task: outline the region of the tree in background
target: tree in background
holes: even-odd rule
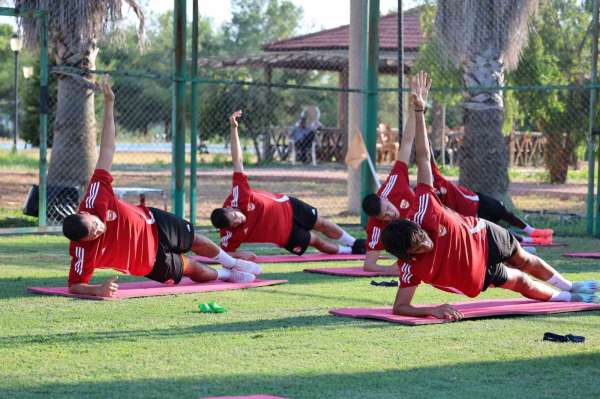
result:
[[[544,159],[549,172],[550,183],[562,183],[566,181],[569,163],[577,146],[584,140],[588,125],[589,91],[576,88],[589,83],[589,75],[591,47],[589,45],[589,28],[592,15],[590,5],[577,0],[547,0],[542,3],[539,14],[534,23],[534,28],[517,70],[509,76],[509,81],[519,85],[574,85],[573,90],[515,91],[520,123],[523,128],[542,132],[546,140]]]
[[[84,186],[87,182],[94,166],[96,155],[96,128],[94,94],[89,85],[82,84],[81,80],[65,75],[59,75],[57,90],[56,119],[53,127],[54,143],[49,166],[48,181],[49,185],[72,186]],[[72,67],[81,70],[95,70],[98,39],[111,23],[121,18],[121,11],[124,1],[120,0],[101,0],[97,1],[73,0],[15,0],[15,7],[41,9],[47,11],[48,19],[49,51],[54,62],[60,67]],[[26,42],[32,47],[36,47],[40,25],[38,19],[22,19]],[[140,31],[143,26],[143,16],[137,2],[133,0],[125,0],[137,14],[140,20]],[[93,79],[92,75],[84,73],[83,77]]]
[[[504,86],[504,76],[506,72],[516,68],[524,44],[526,43],[530,16],[534,14],[538,6],[538,0],[516,0],[494,1],[468,0],[448,0],[438,3],[435,25],[436,37],[439,41],[440,55],[461,68],[463,83],[468,89],[463,102],[465,135],[460,154],[460,182],[475,191],[483,192],[497,198],[505,198],[508,190],[508,158],[502,129],[504,117],[504,108],[503,97],[500,91],[490,90],[489,87]]]

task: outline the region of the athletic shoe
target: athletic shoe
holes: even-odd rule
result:
[[[532,242],[533,244],[544,245],[548,245],[552,244],[553,240],[552,241],[552,236],[548,237],[530,237],[532,238]]]
[[[259,275],[262,271],[259,265],[251,261],[244,260],[238,258],[235,263],[232,269],[233,270],[237,270],[243,272],[249,273],[255,275]]]
[[[573,282],[572,287],[570,291],[573,293],[592,294],[596,293],[599,286],[599,282],[595,280],[586,280],[582,281]]]
[[[250,283],[254,281],[256,277],[253,274],[233,269],[231,271],[231,275],[227,281],[235,283]]]
[[[352,254],[365,254],[366,252],[366,240],[364,239],[356,239],[353,244],[352,247]]]
[[[528,234],[532,237],[550,237],[550,239],[553,235],[553,230],[551,229],[537,229],[537,228],[533,230],[531,234]]]
[[[576,302],[595,303],[600,303],[600,299],[596,294],[576,293],[572,293],[571,298],[571,302]]]

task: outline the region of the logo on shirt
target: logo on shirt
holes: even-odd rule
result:
[[[441,187],[439,190],[440,194],[443,195],[447,194],[447,189],[445,187]]]
[[[247,234],[248,233],[248,229],[246,226],[243,230],[244,234]]]
[[[406,199],[402,199],[402,201],[400,203],[400,207],[401,209],[405,209],[409,208],[410,204],[409,203]]]
[[[165,281],[164,280],[164,284],[169,285],[174,285],[174,283],[175,283],[173,279],[169,279]]]
[[[445,226],[441,225],[439,227],[439,236],[442,237],[446,235],[447,234],[447,230]]]
[[[113,221],[117,219],[117,213],[114,211],[109,209],[106,213],[106,221],[109,222]]]
[[[256,207],[254,203],[249,203],[247,209],[248,211],[252,211],[256,209]]]

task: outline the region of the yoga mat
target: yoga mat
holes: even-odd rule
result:
[[[206,397],[200,399],[287,399],[285,398],[276,396],[266,395],[252,395],[248,396],[228,396],[210,397]]]
[[[523,246],[543,247],[564,247],[569,245],[566,243],[562,243],[558,242],[554,243],[554,242],[550,244],[546,244],[528,243],[520,243],[522,247]]]
[[[263,255],[257,256],[256,263],[289,263],[312,262],[337,261],[348,261],[357,260],[361,261],[365,259],[365,255],[353,254],[319,254],[305,254],[301,256],[293,255]],[[192,256],[191,258],[206,264],[216,264],[217,262],[210,258],[199,256]]]
[[[168,285],[149,280],[137,282],[119,283],[119,288],[115,297],[100,297],[89,295],[70,294],[67,287],[28,287],[28,291],[38,294],[54,295],[96,300],[115,300],[142,297],[194,293],[242,289],[287,283],[287,280],[260,280],[258,279],[251,283],[233,283],[217,280],[205,283],[196,283],[185,277],[178,285]]]
[[[462,312],[465,319],[482,318],[495,316],[518,315],[534,315],[595,310],[600,310],[600,304],[592,304],[576,302],[541,302],[525,299],[495,299],[487,300],[453,303],[452,305]],[[439,319],[432,317],[414,317],[393,315],[390,307],[384,308],[342,308],[330,310],[330,313],[337,316],[359,318],[376,319],[401,324],[410,325],[437,324],[451,322],[451,320]],[[414,305],[417,306],[433,306],[431,305]]]
[[[308,268],[303,270],[304,272],[325,274],[330,275],[336,276],[357,277],[368,277],[391,276],[397,276],[399,275],[397,267],[393,269],[388,272],[368,272],[364,271],[362,266],[357,267],[335,268]]]
[[[600,259],[600,252],[575,252],[571,253],[565,253],[562,255],[566,257],[581,258],[596,259]]]

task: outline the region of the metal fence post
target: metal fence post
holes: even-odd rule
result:
[[[594,199],[594,166],[595,154],[596,138],[594,134],[595,128],[595,114],[597,90],[595,86],[597,83],[597,69],[598,53],[599,15],[598,0],[593,0],[593,7],[592,32],[592,62],[590,98],[589,121],[589,136],[591,141],[591,145],[588,149],[589,154],[588,197],[588,234],[591,234],[592,227],[594,224],[593,218],[595,213],[595,219],[594,234],[596,237],[600,236],[600,213],[598,209],[594,209],[594,200],[596,201],[596,206],[598,206],[597,200],[598,196]],[[600,185],[600,168],[598,177]]]
[[[191,75],[191,117],[190,140],[190,149],[191,153],[190,168],[189,199],[190,203],[189,220],[192,225],[196,225],[196,206],[197,186],[196,177],[197,167],[197,155],[198,145],[197,141],[198,107],[197,82],[196,81],[198,65],[198,0],[193,0],[192,44]]]
[[[185,70],[186,52],[186,0],[174,0],[174,58],[175,73],[174,77],[173,98],[172,146],[173,150],[172,163],[173,209],[174,214],[180,217],[184,217],[185,193],[185,101],[186,72]]]
[[[363,128],[364,140],[368,153],[372,160],[376,163],[376,140],[377,118],[378,96],[379,45],[379,0],[369,0],[368,21],[367,62],[366,61],[367,75],[366,90],[367,98],[365,104],[364,124]],[[361,169],[361,198],[374,191],[374,180],[368,165],[363,162]],[[361,224],[365,227],[367,220],[367,216],[361,211]]]
[[[403,110],[404,106],[403,101],[403,93],[404,81],[403,77],[404,73],[404,56],[403,49],[404,51],[403,32],[403,12],[402,8],[403,4],[403,0],[398,0],[397,3],[398,10],[397,19],[397,51],[398,73],[398,141],[400,144],[403,133]]]
[[[39,106],[40,114],[39,137],[40,142],[39,147],[39,161],[38,206],[38,227],[46,227],[47,223],[47,168],[48,170],[47,155],[48,121],[48,20],[46,13],[42,13],[40,17],[41,24],[40,41],[40,97]]]

